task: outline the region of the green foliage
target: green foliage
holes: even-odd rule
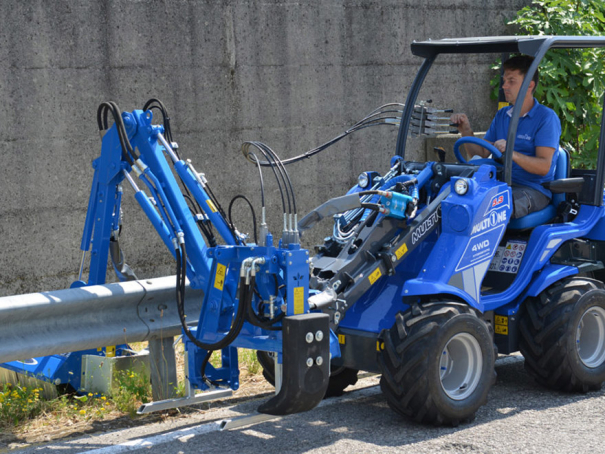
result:
[[[115,378],[116,385],[113,394],[113,401],[119,411],[127,413],[133,418],[141,403],[148,403],[152,394],[151,389],[151,385],[148,377],[144,374],[140,374],[133,371],[126,370],[117,372]]]
[[[0,425],[3,423],[8,423],[16,425],[22,421],[34,417],[42,411],[44,403],[40,398],[41,389],[37,388],[29,388],[24,386],[8,384],[5,384],[0,386]]]
[[[604,52],[600,49],[555,49],[549,51],[540,66],[540,82],[536,92],[536,98],[546,105],[554,109],[561,120],[562,128],[561,142],[572,154],[575,167],[595,168],[596,162],[604,87]],[[518,26],[518,35],[558,35],[591,36],[605,35],[605,6],[601,0],[534,0],[531,5],[524,8],[517,13],[517,17],[508,24]],[[499,75],[491,84],[496,95],[499,84]]]

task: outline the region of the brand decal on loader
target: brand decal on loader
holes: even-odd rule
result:
[[[438,222],[440,218],[439,212],[437,211],[431,215],[421,224],[413,231],[412,236],[412,244],[414,245],[421,240],[432,231],[434,227],[436,227]]]
[[[509,198],[509,194],[508,190],[501,192],[497,194],[491,199],[484,216],[488,215],[492,212],[500,209],[506,207],[510,207]]]
[[[473,226],[471,233],[473,235],[489,229],[493,228],[502,223],[507,223],[507,218],[506,211],[502,210],[504,211],[498,212],[492,212],[489,216]]]

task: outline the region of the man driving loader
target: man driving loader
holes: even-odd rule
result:
[[[550,203],[552,193],[540,184],[554,179],[556,159],[552,159],[558,149],[561,132],[561,122],[553,110],[541,104],[532,96],[538,84],[538,71],[536,70],[525,97],[518,102],[523,102],[513,152],[512,191],[514,206],[512,218],[519,218],[544,208]],[[504,154],[506,149],[506,139],[512,114],[512,107],[516,102],[522,82],[533,60],[532,57],[522,55],[513,57],[504,62],[503,89],[506,100],[511,106],[500,109],[493,120],[484,138]],[[456,113],[451,116],[451,122],[455,124],[462,136],[475,136],[466,113]],[[465,147],[468,154],[485,158],[489,157],[489,152],[479,145],[467,143]]]

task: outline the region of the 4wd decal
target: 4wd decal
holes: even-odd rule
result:
[[[505,225],[500,225],[473,237],[468,242],[462,257],[456,267],[455,272],[458,272],[487,260],[491,260],[492,256],[494,253],[505,228]]]

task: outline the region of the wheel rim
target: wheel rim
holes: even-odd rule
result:
[[[595,368],[601,366],[605,360],[605,311],[603,308],[594,306],[585,311],[578,325],[576,335],[576,346],[579,357],[583,364],[589,368]]]
[[[451,399],[458,400],[462,400],[471,395],[476,388],[480,380],[483,364],[483,360],[481,348],[475,337],[468,333],[459,333],[451,338],[443,349],[440,361],[440,379],[443,390]]]

